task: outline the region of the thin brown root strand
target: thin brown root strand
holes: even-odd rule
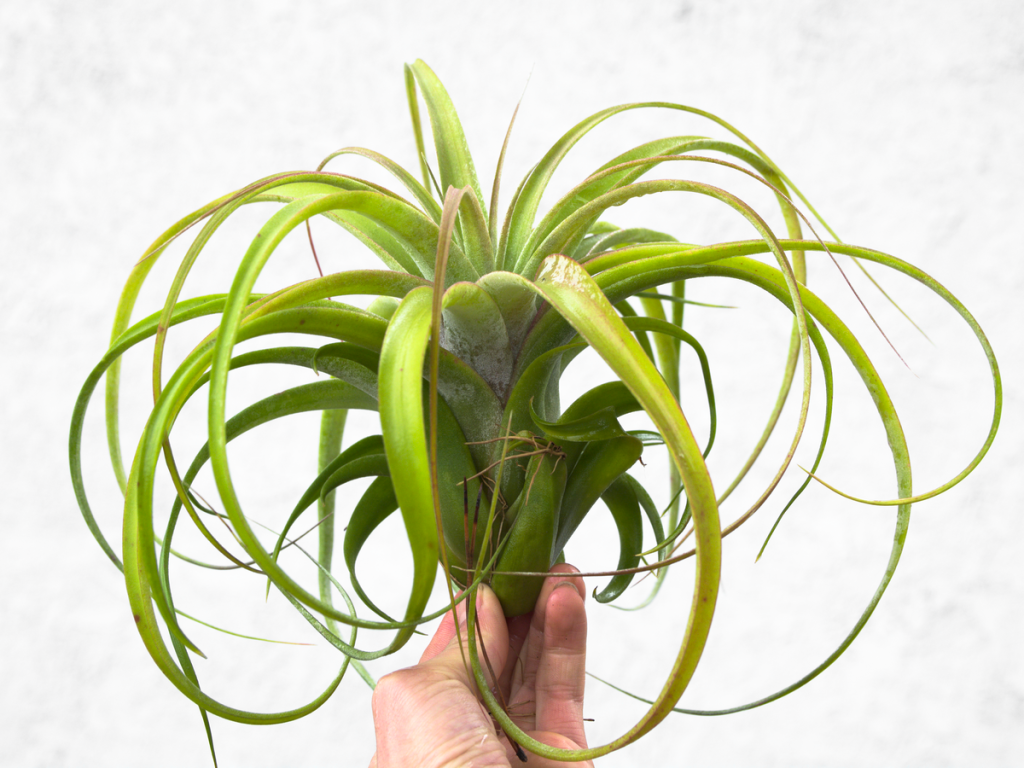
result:
[[[305,223],[309,242],[313,257],[320,277],[322,278],[324,275],[314,244],[309,221],[308,218]]]
[[[504,439],[514,439],[525,444],[533,445],[536,450],[519,452],[505,458],[507,460],[520,459],[543,454],[553,455],[559,460],[566,455],[559,446],[552,443],[544,444],[535,439],[516,436],[512,438],[495,438],[490,440],[467,443],[467,445],[488,443]],[[501,460],[493,462],[475,474],[463,480],[460,484],[465,485],[469,480],[487,477],[490,470],[499,465]]]
[[[502,441],[506,441],[510,440],[515,441],[531,442],[531,440],[518,435],[506,435],[479,441],[467,441],[465,445],[479,445]]]

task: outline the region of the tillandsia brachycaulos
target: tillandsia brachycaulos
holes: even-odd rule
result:
[[[620,541],[618,565],[595,597],[602,604],[617,600],[637,573],[656,572],[649,597],[654,597],[672,564],[693,557],[695,585],[685,634],[662,691],[634,727],[606,744],[578,751],[559,750],[532,739],[517,727],[486,684],[473,630],[467,654],[486,706],[511,739],[537,754],[569,760],[593,759],[633,742],[672,712],[691,678],[708,637],[719,587],[722,539],[764,506],[790,465],[808,419],[812,366],[820,366],[825,387],[823,427],[810,473],[782,513],[810,482],[826,448],[833,405],[831,350],[838,346],[862,379],[884,428],[898,482],[891,499],[863,503],[896,507],[894,541],[882,579],[859,620],[836,651],[796,683],[739,709],[762,705],[805,685],[843,653],[866,623],[893,577],[907,534],[912,503],[934,497],[965,479],[984,457],[998,431],[1002,388],[994,353],[973,316],[946,288],[909,263],[874,250],[803,235],[810,223],[793,201],[806,199],[756,144],[720,118],[689,106],[663,102],[631,103],[602,110],[569,129],[525,176],[502,216],[497,205],[506,134],[487,204],[453,103],[436,75],[420,60],[404,69],[422,179],[375,151],[350,146],[329,156],[315,171],[271,175],[211,202],[174,224],[147,249],[130,274],[116,311],[110,346],[83,386],[71,422],[70,470],[83,517],[103,550],[124,575],[136,626],[159,669],[203,712],[246,723],[280,723],[311,713],[332,695],[350,665],[372,684],[363,662],[391,654],[409,641],[418,626],[441,615],[483,583],[490,583],[509,617],[532,609],[545,573],[558,560],[586,514],[601,501],[613,517]],[[973,331],[990,365],[995,404],[989,433],[969,465],[949,480],[923,493],[912,491],[908,449],[893,403],[864,349],[841,319],[806,286],[806,254],[895,270],[921,283],[952,307]],[[297,709],[265,715],[228,707],[200,690],[191,657],[201,652],[180,626],[167,571],[181,511],[229,566],[248,571],[280,592],[342,656],[341,670],[321,696]],[[773,297],[792,313],[792,339],[777,403],[745,467],[717,496],[704,460],[714,445],[716,414],[710,366],[700,342],[682,327],[687,285],[710,276],[745,282]],[[311,410],[322,413],[318,472],[270,540],[258,534],[239,502],[226,455],[230,441],[272,420]],[[541,199],[556,168],[577,142],[600,123],[630,110],[676,110],[708,122],[731,137],[673,136],[641,144],[603,164],[539,216]],[[319,216],[341,226],[378,256],[384,268],[330,273],[264,294],[253,293],[257,277],[284,237]],[[608,210],[641,196],[673,192],[709,197],[749,223],[755,238],[697,246],[652,229],[616,227],[603,218]],[[105,376],[109,454],[124,496],[122,561],[97,524],[86,497],[81,468],[81,438],[87,404]],[[245,204],[268,201],[282,204],[253,238],[226,293],[183,298],[183,285],[216,229]],[[357,557],[374,530],[399,509],[412,558],[412,578],[402,618],[388,616],[356,576]],[[131,348],[153,338],[154,406],[125,471],[118,428],[120,358]],[[718,505],[744,477],[772,433],[795,381],[799,381],[799,417],[782,464],[751,507],[723,526]],[[752,207],[728,191],[686,178],[643,179],[654,168],[683,170],[696,164],[713,164],[771,190],[787,229],[783,238]],[[246,366],[299,366],[320,377],[228,415],[225,402],[230,372]],[[143,283],[168,244],[195,232],[161,309],[133,324],[131,318]],[[175,419],[193,396],[208,401],[208,443],[181,473],[172,450]],[[588,347],[608,365],[615,377],[562,406],[559,382]],[[308,517],[318,530],[317,585],[302,584],[279,563]],[[220,324],[163,380],[165,345],[174,326],[215,315]],[[644,452],[665,448],[671,460],[665,511],[631,472]],[[703,378],[710,429],[701,442],[693,435],[679,401],[682,378]],[[375,162],[397,180],[405,193],[325,168],[329,161],[348,155]],[[354,408],[379,412],[380,433],[342,444],[347,413]],[[166,471],[177,491],[164,528],[156,528],[154,484],[158,471]],[[320,344],[238,351],[247,340],[285,333],[306,335]],[[207,462],[213,470],[220,510],[191,490],[193,481]],[[373,478],[353,508],[335,511],[337,489],[357,479]],[[356,630],[387,630],[392,637],[382,648],[356,644]],[[423,99],[432,132],[437,165],[428,162],[419,109]],[[451,600],[427,612],[439,565]],[[619,420],[631,413],[646,413],[650,429],[627,430]],[[374,296],[366,311],[343,302],[352,295]],[[235,541],[226,543],[211,522],[225,523]],[[335,556],[337,532],[343,531],[340,573]]]

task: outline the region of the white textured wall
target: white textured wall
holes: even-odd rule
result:
[[[892,253],[920,265],[956,292],[976,314],[999,354],[1008,391],[1002,431],[984,466],[960,488],[916,508],[901,569],[871,623],[845,658],[806,688],[770,707],[718,720],[674,717],[633,747],[601,765],[800,766],[1007,766],[1024,764],[1024,676],[1019,649],[1024,599],[1021,498],[1022,265],[1020,247],[1024,72],[1024,5],[1004,2],[519,2],[501,11],[483,3],[39,2],[0,9],[0,287],[2,420],[0,466],[0,764],[26,766],[208,765],[205,740],[196,710],[157,672],[133,629],[120,577],[93,544],[74,506],[65,457],[67,426],[77,388],[103,349],[122,279],[147,244],[171,222],[210,199],[271,172],[309,167],[343,144],[368,145],[414,168],[400,64],[422,56],[442,78],[458,105],[486,187],[511,110],[531,76],[510,150],[505,194],[562,131],[604,105],[644,99],[674,100],[710,109],[747,131],[798,183],[844,239]],[[683,702],[692,707],[731,706],[766,694],[809,670],[841,640],[881,576],[891,538],[892,511],[858,507],[816,490],[790,515],[764,561],[751,563],[779,503],[726,544],[721,608],[703,664]],[[981,442],[991,397],[979,356],[948,310],[909,283],[875,270],[936,341],[929,347],[859,282],[915,373],[906,372],[861,318],[857,321],[898,399],[922,490],[961,469]],[[322,710],[294,724],[261,729],[214,721],[222,767],[365,765],[373,749],[368,690],[353,674]],[[296,706],[328,682],[336,656],[315,648],[276,650],[194,629],[211,658],[199,670],[210,691],[238,707]],[[682,568],[655,606],[639,614],[592,610],[591,669],[637,690],[656,692],[678,639],[689,596]],[[750,345],[721,346],[714,359],[724,409],[715,468],[722,483],[744,443],[734,413],[761,420],[768,396],[753,401],[749,385],[776,381],[787,319],[748,290],[722,327],[756,326]],[[849,385],[824,473],[853,490],[887,496],[893,486],[880,433],[855,386]],[[307,636],[277,600],[264,609],[256,584],[226,578],[222,600],[185,580],[178,595],[206,619],[223,610],[234,627],[285,639]],[[601,128],[572,154],[554,184],[560,191],[619,151],[658,135],[708,131],[687,117],[630,115]],[[308,478],[315,423],[279,432],[273,458],[240,453],[239,470],[253,497],[278,510],[295,496],[273,472]],[[681,202],[621,208],[620,221],[645,221],[696,241],[730,218]],[[116,495],[106,474],[99,416],[88,422],[88,466],[102,524],[118,540]],[[640,715],[639,707],[593,683],[590,702],[595,743],[618,735]],[[226,286],[230,263],[269,207],[218,243],[223,270],[210,272]],[[353,262],[354,247],[321,227],[322,256],[337,269]],[[273,274],[283,280],[311,276],[309,257],[297,241]],[[145,362],[139,360],[125,427],[140,426],[147,385]],[[725,316],[693,312],[694,328],[714,339]],[[599,568],[611,555],[577,546],[569,558]],[[834,269],[817,257],[811,283],[836,286]],[[384,547],[366,555],[367,568],[385,568]],[[145,293],[139,311],[156,308],[156,290]],[[709,286],[707,300],[729,298],[725,287]],[[191,291],[217,290],[197,277]],[[859,316],[838,287],[831,294]]]

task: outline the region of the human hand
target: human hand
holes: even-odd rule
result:
[[[559,563],[545,581],[533,613],[506,620],[497,597],[487,586],[480,587],[477,598],[477,621],[491,667],[499,673],[497,682],[511,720],[535,739],[559,748],[576,749],[586,746],[582,715],[586,641],[585,586],[575,567]],[[469,677],[455,634],[455,620],[449,611],[426,649],[418,665],[386,675],[378,682],[372,701],[377,750],[369,768],[405,768],[409,766],[509,766],[520,763],[511,744],[496,729],[490,714],[477,697],[475,684]],[[466,648],[465,601],[457,606],[460,633]],[[528,762],[534,766],[565,766],[531,754]]]

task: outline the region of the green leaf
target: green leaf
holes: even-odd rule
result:
[[[323,513],[324,499],[333,498],[333,491],[345,483],[358,478],[387,474],[387,464],[384,456],[383,443],[380,435],[372,435],[357,442],[336,456],[325,465],[311,485],[306,489],[293,509],[280,533],[273,549],[273,556],[276,561],[289,531],[304,511],[318,501],[321,506],[320,520],[325,520]],[[324,558],[320,557],[319,563],[324,566]],[[329,571],[329,555],[325,567]],[[331,522],[333,528],[333,518],[325,518]]]
[[[603,408],[578,419],[570,420],[560,419],[554,422],[541,419],[533,409],[531,404],[531,417],[540,430],[551,440],[567,440],[573,442],[585,442],[606,440],[627,435],[616,418],[616,410],[611,407]]]
[[[381,426],[395,493],[401,510],[413,559],[413,583],[405,615],[406,621],[420,618],[431,593],[439,556],[431,478],[424,423],[422,373],[428,344],[433,290],[425,287],[410,292],[403,300],[388,326],[381,353],[379,390]],[[399,632],[393,647],[400,647],[411,635],[411,628]]]
[[[431,123],[440,174],[441,189],[470,187],[479,202],[484,200],[466,138],[456,111],[447,92],[433,71],[421,60],[417,60],[410,68],[423,96]],[[467,247],[472,250],[472,239],[467,239]],[[463,228],[464,237],[468,234]]]
[[[753,142],[727,122],[708,112],[684,105],[665,102],[642,102],[622,105],[604,109],[583,120],[562,136],[524,180],[522,190],[510,211],[510,222],[508,226],[507,245],[503,244],[501,249],[506,265],[510,262],[517,265],[515,271],[528,277],[532,275],[533,266],[523,267],[528,252],[526,246],[532,231],[535,217],[543,194],[554,171],[571,148],[587,133],[609,117],[634,109],[657,108],[686,112],[700,116],[723,127],[745,143],[786,182],[816,216],[814,210],[795,186]],[[676,141],[683,145],[691,137],[677,137],[656,142],[631,150],[641,158],[651,151],[662,152],[671,151]],[[651,164],[633,159],[639,167]],[[621,169],[616,169],[613,174],[621,174]]]
[[[713,446],[717,428],[717,413],[712,379],[709,364],[706,353],[698,341],[690,334],[674,324],[662,319],[649,317],[623,318],[630,331],[650,331],[685,343],[693,349],[697,356],[700,365],[705,387],[709,410],[709,432],[708,441],[702,455],[706,458]]]
[[[709,630],[717,594],[721,560],[720,528],[713,490],[703,459],[680,409],[658,373],[601,290],[578,264],[565,257],[555,255],[546,259],[538,273],[535,287],[609,365],[634,394],[663,436],[682,478],[693,509],[698,547],[697,577],[688,630],[665,687],[656,703],[633,729],[610,745],[619,746],[637,738],[661,720],[681,695],[694,671]],[[521,739],[524,734],[514,730],[515,736]],[[611,445],[616,441],[607,441],[599,445]],[[523,742],[535,749],[534,742]],[[509,726],[498,717],[504,728]]]
[[[670,554],[669,542],[665,537],[662,522],[662,518],[656,506],[648,493],[638,481],[627,473],[624,478],[629,484],[644,512],[652,529],[655,541],[661,546],[658,552],[658,560],[666,560]],[[655,584],[646,598],[638,605],[630,607],[612,606],[621,610],[632,611],[643,609],[652,602],[657,595],[668,574],[668,567],[658,568],[656,573]]]
[[[634,569],[639,563],[639,553],[643,547],[642,517],[639,503],[630,483],[625,476],[619,476],[604,492],[601,497],[613,515],[620,539],[620,553],[616,570]],[[600,593],[595,586],[594,599],[601,603],[610,603],[622,594],[632,581],[634,573],[624,573],[614,576]]]
[[[413,129],[415,142],[423,180],[423,186],[428,189],[431,185],[430,172],[426,159],[425,146],[417,96],[415,77],[410,66],[406,63],[403,68],[404,72],[407,98]],[[439,214],[435,221],[441,220]]]
[[[369,597],[358,580],[356,573],[356,563],[360,550],[374,530],[399,507],[389,475],[379,477],[372,482],[362,496],[353,511],[345,531],[343,550],[353,587],[362,600],[372,610],[387,621],[395,621],[380,609]]]
[[[505,398],[512,367],[512,353],[504,318],[497,303],[491,295],[477,284],[461,282],[451,286],[443,295],[443,332],[445,347],[480,374],[500,398]]]
[[[319,567],[318,572],[319,597],[323,601],[332,605],[332,583],[330,576],[334,551],[336,498],[334,494],[326,494],[318,498],[318,520],[319,534],[317,563]],[[322,413],[318,449],[317,469],[320,474],[341,452],[341,446],[348,414],[348,410],[329,410]],[[337,635],[337,628],[332,620],[328,619],[328,628]],[[355,638],[354,634],[350,642],[354,644]]]
[[[664,441],[662,437],[659,433],[647,430],[630,430],[626,433],[640,440],[643,445],[664,445]]]
[[[640,441],[628,435],[588,443],[574,466],[568,478],[555,546],[555,552],[562,551],[573,534],[591,508],[613,482],[637,462],[642,452],[642,445]]]
[[[600,271],[595,279],[612,301],[619,301],[642,290],[677,279],[705,276],[713,274],[726,274],[748,280],[755,263],[772,274],[776,274],[771,268],[743,257],[768,251],[772,247],[759,239],[673,253],[659,246],[654,251],[663,250],[661,254],[635,260],[640,252],[627,253],[619,252],[605,263],[587,263],[586,268]],[[993,386],[993,410],[989,430],[980,448],[964,469],[952,478],[931,490],[908,498],[880,501],[852,499],[863,503],[885,506],[893,506],[920,501],[936,496],[951,488],[968,476],[986,455],[997,433],[1002,411],[1002,383],[998,365],[990,343],[974,317],[955,296],[925,272],[898,258],[873,250],[841,243],[820,243],[816,241],[780,240],[778,245],[786,251],[820,252],[826,249],[835,253],[846,254],[891,268],[923,284],[956,311],[974,334],[989,364]],[[557,326],[549,321],[535,331],[537,335],[535,343],[541,345],[551,338],[560,338],[565,334],[557,334]],[[722,272],[715,264],[729,258],[727,271]]]
[[[406,170],[389,158],[375,151],[361,147],[346,147],[330,154],[321,163],[317,170],[321,171],[332,159],[345,155],[355,155],[364,157],[383,167],[399,180],[413,195],[420,204],[427,215],[436,223],[440,222],[441,208],[425,186],[419,182]],[[418,132],[417,139],[418,152],[421,156],[422,169],[424,173],[424,183],[429,185],[429,178],[422,152],[422,134]],[[418,122],[418,113],[415,120]]]
[[[100,379],[120,358],[129,349],[155,334],[161,313],[157,312],[140,321],[119,336],[105,355],[90,373],[81,389],[72,414],[69,442],[69,458],[72,483],[80,511],[90,531],[107,556],[119,570],[124,570],[121,561],[103,535],[89,504],[81,468],[81,446],[85,415],[92,395]],[[179,302],[169,324],[176,325],[187,320],[219,312],[224,304],[224,295],[212,295]]]
[[[152,583],[139,556],[139,546],[145,535],[137,526],[141,518],[136,508],[137,501],[136,484],[130,481],[126,487],[126,501],[124,539],[125,574],[130,604],[138,631],[152,658],[162,672],[180,691],[203,709],[220,717],[237,722],[256,724],[268,724],[286,722],[300,718],[314,711],[330,697],[339,685],[347,665],[343,665],[341,671],[322,694],[306,705],[289,711],[274,713],[254,713],[226,706],[204,693],[192,679],[178,667],[164,643],[151,597]],[[135,476],[139,467],[140,451],[132,468],[131,477]]]
[[[533,610],[544,581],[542,576],[511,575],[504,572],[532,572],[546,574],[561,548],[553,545],[559,524],[559,510],[563,508],[563,493],[567,491],[565,462],[551,451],[532,456],[528,462],[526,486],[507,513],[512,523],[507,543],[495,566],[496,573],[490,585],[501,602],[506,617],[518,616]]]

